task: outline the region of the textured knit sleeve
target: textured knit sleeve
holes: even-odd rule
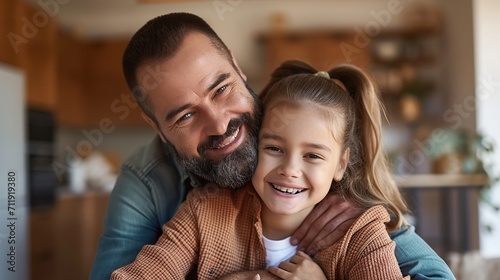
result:
[[[175,215],[163,228],[163,233],[155,245],[148,245],[144,246],[136,258],[134,262],[119,269],[113,272],[111,279],[184,279],[197,262],[199,247],[198,239],[199,235],[196,216],[195,205],[198,200],[196,189],[188,195],[187,199],[180,207]]]
[[[389,217],[387,211],[381,206],[376,206],[371,208],[359,218],[350,230],[346,235],[352,234],[351,238],[344,245],[346,256],[344,264],[345,273],[348,279],[411,279],[408,277],[403,278],[399,266],[394,253],[395,245],[389,236],[384,223],[389,221]]]

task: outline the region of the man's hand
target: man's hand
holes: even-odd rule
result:
[[[364,210],[359,208],[353,203],[345,200],[337,194],[328,194],[320,203],[319,202],[292,236],[292,244],[297,245],[299,250],[305,251],[310,255],[314,255],[319,251],[332,245],[344,235],[355,220]]]
[[[287,280],[289,279],[298,280],[302,279],[307,280],[311,279],[320,280],[327,279],[319,265],[314,262],[308,255],[301,251],[299,251],[287,262],[281,262],[279,267],[269,267],[268,271],[277,276],[281,279]]]

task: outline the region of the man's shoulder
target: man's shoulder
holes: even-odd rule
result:
[[[109,203],[117,212],[124,210],[133,212],[136,209],[149,209],[152,214],[152,219],[157,220],[160,226],[170,219],[176,211],[178,206],[185,198],[189,189],[186,184],[188,176],[185,170],[179,167],[175,161],[164,148],[162,143],[159,137],[155,137],[152,141],[135,152],[128,158],[123,163],[115,185],[111,194]]]

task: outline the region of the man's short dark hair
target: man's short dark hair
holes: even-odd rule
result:
[[[147,95],[137,81],[136,72],[139,67],[149,61],[156,60],[161,61],[173,57],[179,49],[185,36],[191,32],[198,32],[208,37],[213,45],[233,66],[237,70],[234,64],[229,50],[211,27],[202,19],[195,15],[187,13],[171,13],[165,15],[159,16],[149,21],[134,34],[125,50],[122,60],[122,65],[125,78],[128,86],[139,105],[145,114],[153,120],[158,125],[152,106],[149,101]]]

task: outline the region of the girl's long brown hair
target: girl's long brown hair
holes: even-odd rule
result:
[[[407,206],[391,175],[386,159],[381,149],[381,137],[383,108],[374,85],[369,76],[357,67],[349,65],[336,66],[328,71],[330,79],[314,74],[319,72],[309,65],[300,61],[292,60],[285,62],[273,72],[271,80],[261,93],[261,97],[265,107],[278,97],[284,97],[289,103],[297,105],[312,104],[332,119],[340,119],[343,129],[343,134],[341,140],[344,150],[349,149],[350,157],[343,179],[337,182],[332,182],[332,191],[337,193],[365,208],[377,205],[383,205],[391,215],[391,221],[386,225],[389,231],[394,230],[402,225],[404,221],[402,214],[409,211]]]

